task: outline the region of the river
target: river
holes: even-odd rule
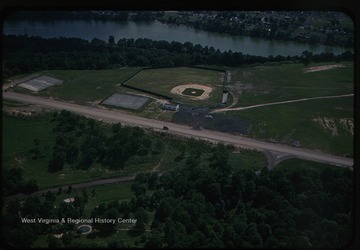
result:
[[[303,51],[307,50],[315,54],[326,52],[331,52],[335,54],[340,54],[346,51],[346,48],[331,46],[313,45],[309,45],[296,42],[268,40],[243,36],[234,36],[213,32],[199,30],[183,25],[174,25],[164,24],[158,21],[150,22],[135,22],[131,21],[125,22],[104,21],[66,20],[58,20],[53,22],[45,21],[27,21],[5,22],[3,28],[4,35],[18,35],[39,36],[44,38],[63,37],[74,37],[89,40],[96,38],[107,41],[109,36],[114,36],[116,41],[122,38],[146,38],[154,40],[176,41],[182,43],[189,42],[218,49],[222,52],[230,50],[233,52],[241,52],[245,54],[261,56],[277,55],[288,56],[300,55]]]

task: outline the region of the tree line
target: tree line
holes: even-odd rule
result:
[[[177,24],[181,24],[193,27],[197,29],[234,35],[247,36],[272,40],[278,40],[293,41],[310,44],[320,44],[334,46],[354,47],[354,29],[352,21],[345,13],[333,11],[190,11],[188,12],[177,12],[176,14],[158,13],[153,13],[151,18],[159,20],[165,23]]]
[[[175,159],[185,163],[182,167],[166,172],[160,176],[156,173],[142,173],[137,175],[131,187],[134,195],[129,201],[114,201],[101,203],[91,210],[90,218],[136,218],[136,222],[127,233],[133,238],[135,247],[140,244],[146,248],[174,247],[181,248],[189,247],[222,248],[276,248],[280,247],[289,248],[338,248],[343,247],[351,241],[353,221],[353,190],[352,171],[341,168],[316,166],[316,167],[294,165],[288,168],[269,170],[265,167],[259,172],[237,166],[236,170],[227,162],[232,148],[221,144],[212,146],[190,139],[184,145],[180,159]],[[74,234],[76,227],[75,223],[57,224],[26,224],[20,222],[20,218],[84,218],[84,209],[89,199],[88,190],[83,190],[81,195],[76,195],[73,203],[55,203],[56,194],[48,192],[42,202],[38,197],[28,197],[22,202],[14,200],[6,204],[3,220],[6,242],[16,247],[30,247],[39,235],[47,234],[48,247],[130,247],[122,239],[116,239],[100,244],[97,238],[103,239],[115,233],[117,229],[117,224],[92,224],[95,231],[87,236],[86,242],[77,240]],[[56,239],[53,234],[64,234],[62,239]],[[155,214],[151,220],[150,214]]]
[[[144,67],[168,67],[202,65],[237,66],[259,63],[278,63],[286,61],[299,62],[307,63],[310,59],[304,54],[311,54],[311,62],[332,61],[353,60],[354,54],[348,51],[338,55],[331,53],[323,53],[314,55],[310,52],[306,51],[300,56],[280,56],[282,55],[264,57],[245,54],[238,52],[233,52],[230,50],[222,52],[218,49],[189,42],[182,43],[178,42],[158,41],[144,38],[132,39],[121,38],[116,42],[114,36],[109,36],[108,41],[106,41],[95,38],[90,41],[78,38],[51,38],[29,37],[25,35],[18,36],[12,35],[3,35],[3,78],[6,79],[12,76],[46,70],[95,70],[108,69],[137,66]]]
[[[155,155],[160,153],[159,141],[157,141],[138,127],[131,127],[123,126],[119,123],[113,124],[111,128],[111,134],[106,133],[102,127],[92,119],[85,118],[62,109],[59,113],[54,113],[53,121],[54,125],[54,131],[57,135],[53,148],[52,156],[47,165],[49,172],[56,172],[61,170],[66,164],[75,168],[86,170],[91,167],[93,163],[98,163],[105,167],[114,170],[122,169],[130,158],[136,156],[142,157]]]
[[[182,168],[163,174],[159,179],[157,189],[149,198],[149,203],[143,205],[145,209],[154,209],[155,213],[151,226],[152,230],[145,243],[145,247],[170,247],[249,248],[256,247],[275,248],[279,247],[292,248],[304,248],[315,247],[324,248],[345,246],[351,240],[353,221],[353,187],[351,171],[338,168],[324,168],[320,171],[314,169],[297,167],[269,171],[265,166],[258,175],[250,170],[233,171],[228,162],[229,149],[223,145],[215,146],[208,157],[208,161],[201,160],[204,153],[200,148],[194,150],[190,148],[186,158],[186,165]],[[142,182],[134,182],[137,188],[143,187],[144,199],[137,193],[137,199],[146,200],[146,187],[151,190],[150,179],[142,178]]]
[[[341,11],[235,11],[174,11],[176,12],[158,11],[134,10],[132,11],[19,11],[11,13],[7,16],[7,21],[28,20],[39,20],[43,21],[64,20],[79,20],[114,21],[118,22],[131,21],[144,21],[148,22],[157,20],[164,23],[182,25],[186,25],[197,29],[234,35],[247,36],[259,38],[293,41],[310,44],[322,44],[332,46],[342,46],[352,48],[354,45],[354,27],[352,19]]]
[[[230,155],[235,148],[221,144],[215,145],[190,138],[176,143],[177,152],[173,156],[173,162],[178,166],[160,175],[156,173],[139,173],[131,185],[133,196],[130,200],[105,202],[95,207],[85,216],[84,209],[88,202],[90,195],[95,196],[95,192],[89,193],[85,189],[75,196],[74,203],[56,202],[56,194],[48,192],[43,198],[31,196],[23,200],[13,200],[5,203],[2,221],[5,242],[14,247],[30,247],[40,235],[48,235],[47,243],[50,248],[63,247],[111,247],[129,247],[122,239],[105,241],[100,245],[98,238],[104,239],[117,232],[117,226],[110,224],[92,224],[95,232],[87,236],[86,241],[79,241],[76,237],[76,227],[75,223],[57,224],[29,224],[21,222],[21,218],[105,218],[109,219],[124,218],[133,218],[138,219],[127,233],[134,239],[134,245],[152,248],[167,247],[198,247],[221,248],[226,247],[247,248],[254,247],[277,248],[342,247],[351,240],[353,221],[353,174],[351,170],[308,162],[299,164],[295,159],[285,168],[280,167],[270,171],[265,166],[261,171],[257,172],[240,162],[235,164],[229,161]],[[159,154],[165,144],[160,142],[159,138],[148,137],[141,128],[127,128],[114,123],[109,130],[102,129],[101,124],[91,119],[80,117],[67,111],[61,111],[53,115],[52,125],[57,136],[54,143],[53,155],[60,154],[61,161],[71,166],[86,169],[95,161],[106,168],[120,168],[128,155]],[[34,139],[34,146],[28,151],[32,157],[43,157],[42,148],[38,154],[36,150],[39,143]],[[51,166],[57,161],[50,159],[48,166],[49,171],[58,171]],[[64,233],[62,239],[57,239],[52,235]],[[10,179],[21,178],[21,174],[15,173]],[[71,185],[66,192],[72,193]],[[59,189],[58,194],[64,191]]]

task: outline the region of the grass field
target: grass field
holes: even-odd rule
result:
[[[290,159],[283,161],[277,165],[279,166],[277,166],[274,170],[275,171],[292,171],[295,169],[307,169],[313,171],[315,171],[319,173],[326,169],[333,169],[340,172],[346,173],[352,175],[354,171],[344,168],[340,168],[333,165],[322,163],[315,162],[299,159]]]
[[[249,136],[260,139],[273,139],[279,142],[290,144],[294,141],[299,141],[302,147],[313,149],[317,149],[334,154],[352,156],[353,154],[353,135],[349,127],[341,121],[348,120],[354,122],[353,97],[345,97],[343,98],[316,100],[272,106],[262,107],[240,111],[235,111],[227,112],[227,115],[242,117],[249,119],[252,123]],[[321,118],[333,121],[334,127],[330,126],[326,127],[316,119]]]
[[[174,98],[175,100],[189,105],[198,106],[205,106],[217,104],[221,102],[222,92],[222,83],[223,73],[216,71],[202,69],[182,67],[176,68],[152,69],[142,71],[127,82],[126,85],[128,85],[147,90]],[[185,96],[181,96],[170,92],[173,88],[179,85],[190,84],[190,83],[203,85],[213,87],[213,90],[208,99],[204,100],[194,100]]]
[[[226,115],[246,118],[251,121],[251,128],[249,136],[260,139],[272,140],[291,145],[296,141],[300,142],[300,147],[319,150],[343,156],[353,156],[354,96],[339,98],[311,100],[301,102],[289,103],[235,111],[227,111]],[[333,68],[327,70],[304,73],[306,69],[319,66],[333,65],[336,63],[313,63],[307,66],[300,64],[287,64],[275,66],[262,66],[238,68],[232,70],[232,75],[229,87],[230,91],[236,95],[237,104],[233,107],[238,107],[282,101],[293,100],[310,97],[333,96],[354,93],[354,68],[351,62],[341,62],[342,67]]]
[[[38,93],[37,95],[51,97],[62,100],[69,101],[73,101],[77,103],[85,103],[103,100],[105,98],[116,92],[133,92],[116,85],[119,84],[129,77],[137,72],[140,68],[120,68],[122,69],[106,70],[55,70],[38,72],[38,74],[50,76],[59,79],[64,80],[64,83],[60,85],[52,87]],[[32,92],[21,89],[18,86],[17,90],[22,92],[27,91],[27,93]]]
[[[181,93],[185,95],[196,96],[201,96],[204,92],[204,90],[196,89],[192,88],[188,88],[186,89]]]
[[[257,171],[267,166],[267,160],[265,156],[260,152],[255,150],[241,149],[240,151],[235,153],[235,152],[229,155],[229,158],[228,163],[233,166],[234,171],[246,169]]]
[[[336,64],[334,63],[313,63],[307,66],[300,64],[286,64],[275,66],[262,66],[237,68],[231,70],[231,80],[227,87],[239,96],[238,102],[236,106],[248,106],[258,104],[297,99],[309,97],[328,96],[354,93],[354,65],[349,62],[340,62],[345,67],[334,68],[328,70],[304,73],[305,68],[313,67],[323,65]]]

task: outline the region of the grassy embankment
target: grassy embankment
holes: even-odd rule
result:
[[[95,162],[88,170],[81,170],[76,167],[78,163],[70,164],[65,164],[64,169],[54,173],[47,172],[47,165],[52,156],[54,146],[57,134],[53,131],[54,125],[51,121],[53,115],[50,114],[39,117],[31,118],[22,118],[3,115],[3,164],[4,168],[19,167],[22,169],[25,180],[35,179],[41,188],[55,187],[62,185],[66,185],[98,179],[110,178],[124,176],[134,173],[150,171],[154,169],[161,171],[165,171],[179,167],[184,165],[190,149],[186,149],[187,151],[181,159],[174,160],[177,156],[181,155],[181,145],[187,144],[179,138],[174,138],[170,136],[154,135],[152,138],[154,147],[159,141],[162,146],[159,154],[156,155],[152,154],[144,157],[134,156],[127,160],[123,169],[115,170],[110,170]],[[229,160],[235,168],[244,167],[248,167],[256,169],[266,166],[266,160],[260,152],[252,151],[242,151],[245,153],[234,153]],[[34,148],[34,139],[39,139],[40,149],[44,157],[39,159],[34,160],[29,153],[29,149]],[[111,133],[111,126],[107,124],[101,123],[102,130],[109,134]],[[205,161],[206,152],[203,157]]]
[[[226,115],[248,118],[252,123],[250,137],[262,139],[273,139],[279,142],[290,144],[299,140],[301,147],[319,150],[338,155],[353,156],[354,96],[340,98],[312,100],[268,106],[236,111],[227,112]],[[304,73],[303,69],[327,64],[312,64],[306,66],[299,64],[292,64],[276,66],[267,66],[251,67],[232,70],[232,80],[229,86],[235,90],[241,89],[236,107],[299,99],[309,97],[332,96],[354,93],[353,65],[347,62],[341,63],[344,67],[308,73]]]

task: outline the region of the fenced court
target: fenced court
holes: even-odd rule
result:
[[[142,96],[130,94],[123,94],[115,93],[102,102],[102,104],[112,106],[137,110],[143,107],[150,99],[150,98]]]
[[[59,85],[63,83],[63,80],[61,80],[51,77],[44,75],[37,77],[26,81],[18,85],[20,87],[25,88],[32,91],[37,92],[41,91],[45,89],[55,85]]]

